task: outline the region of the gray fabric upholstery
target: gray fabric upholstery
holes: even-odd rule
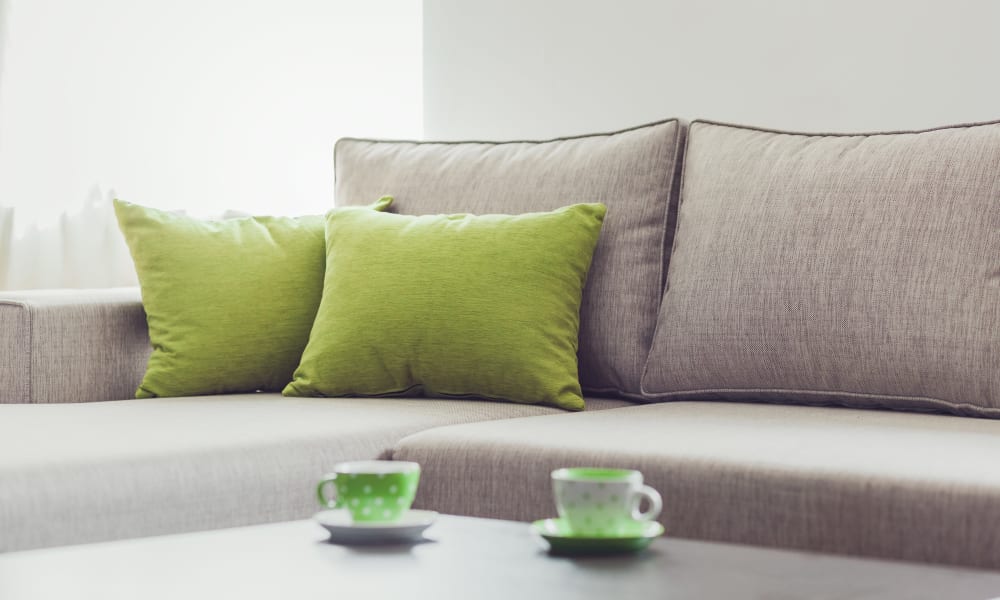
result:
[[[0,405],[0,551],[209,529],[306,517],[317,510],[313,485],[337,461],[380,458],[403,436],[429,427],[472,421],[560,413],[559,409],[510,403],[459,400],[346,398],[316,399],[283,398],[275,393],[202,397],[164,398],[81,404]],[[625,400],[588,399],[588,410],[622,406]]]
[[[133,398],[151,349],[138,288],[120,288],[100,290],[61,290],[0,293],[0,403],[49,403],[84,402]]]
[[[713,402],[678,402],[638,406],[615,410],[464,425],[434,429],[404,438],[393,451],[393,459],[419,461],[424,473],[415,506],[451,513],[527,521],[556,515],[548,476],[554,468],[570,466],[607,466],[639,469],[663,497],[662,522],[672,536],[1000,569],[1000,471],[996,465],[1000,450],[1000,422],[943,415],[833,408]]]
[[[1000,123],[950,127],[918,133],[854,135],[809,135],[776,132],[696,121],[689,129],[676,236],[657,328],[643,381],[643,391],[660,399],[754,399],[948,411],[967,415],[1000,417]]]
[[[385,194],[395,198],[392,210],[407,214],[464,213],[518,213],[549,210],[574,203],[601,202],[609,209],[592,263],[581,309],[579,372],[583,391],[639,396],[642,369],[650,344],[662,289],[665,248],[669,248],[674,220],[671,199],[681,128],[677,121],[667,121],[620,132],[541,142],[502,142],[426,143],[344,139],[336,143],[336,205],[368,204]]]

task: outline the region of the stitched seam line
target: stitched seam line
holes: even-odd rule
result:
[[[691,126],[702,124],[744,130],[793,136],[810,137],[863,137],[922,134],[954,129],[963,129],[1000,124],[1000,120],[976,122],[948,125],[916,130],[899,130],[876,132],[860,132],[854,133],[832,132],[798,132],[721,122],[705,119],[697,119],[691,122]]]

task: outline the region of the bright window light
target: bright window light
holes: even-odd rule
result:
[[[422,22],[420,0],[85,0],[0,0],[7,5],[0,41],[0,207],[13,208],[15,231],[33,224],[43,225],[114,195],[132,202],[210,216],[231,209],[256,214],[322,213],[333,205],[332,144],[343,135],[418,139],[422,133]]]

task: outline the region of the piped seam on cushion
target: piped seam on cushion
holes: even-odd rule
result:
[[[675,121],[679,126],[682,121],[678,118],[670,118],[613,131],[583,134],[545,139],[530,139],[493,141],[483,140],[445,140],[441,141],[429,140],[389,139],[344,137],[337,140],[334,147],[334,180],[336,184],[336,168],[337,148],[341,142],[391,143],[421,145],[448,145],[475,144],[496,146],[516,144],[545,144],[573,140],[602,137],[610,137],[652,127],[664,125]]]
[[[783,135],[803,137],[863,137],[909,135],[916,135],[954,129],[965,129],[1000,124],[1000,120],[983,121],[939,126],[925,129],[866,132],[806,132],[775,129],[715,121],[707,119],[695,119],[690,124],[690,129],[697,125],[705,125]]]
[[[668,200],[664,210],[663,218],[664,226],[661,232],[659,272],[660,282],[660,302],[666,289],[667,277],[669,270],[669,259],[673,254],[673,246],[676,239],[677,221],[679,214],[681,180],[683,171],[684,156],[686,152],[686,145],[688,124],[682,120],[677,119],[673,152],[673,169],[669,176],[667,187]],[[669,228],[669,217],[672,208],[676,208],[674,212],[675,217],[673,233],[669,250],[666,245]],[[652,337],[650,343],[650,350],[652,345]],[[673,202],[677,200],[676,207]]]
[[[1000,408],[983,407],[963,402],[954,402],[932,397],[908,395],[874,394],[870,393],[826,390],[808,390],[789,388],[714,388],[685,390],[666,392],[651,392],[643,386],[643,391],[657,401],[667,401],[675,399],[692,399],[696,396],[741,394],[746,396],[753,395],[779,395],[788,397],[817,396],[831,398],[826,404],[858,408],[855,405],[839,404],[834,400],[838,397],[871,400],[874,405],[889,409],[899,410],[899,407],[884,405],[877,401],[911,401],[919,405],[927,405],[932,411],[977,416],[1000,417]],[[728,402],[734,398],[725,398]]]
[[[614,388],[583,388],[584,396],[589,394],[601,397],[618,398],[643,402],[651,402],[655,400],[647,395],[637,393],[620,391]]]
[[[693,121],[687,127],[682,136],[678,133],[678,138],[683,137],[683,146],[675,151],[676,160],[675,167],[679,172],[676,184],[678,188],[673,237],[669,256],[673,259],[676,251],[678,236],[681,224],[681,207],[684,197],[684,187],[687,163],[686,159],[691,141],[690,131],[693,126],[702,121]],[[640,398],[648,402],[656,401],[656,397],[647,391],[644,384],[650,364],[653,346],[659,332],[660,322],[660,315],[666,310],[665,305],[669,288],[669,265],[664,270],[663,262],[661,258],[661,268],[665,271],[662,276],[661,292],[652,335],[647,351],[640,377]]]

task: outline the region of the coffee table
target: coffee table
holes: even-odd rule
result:
[[[0,555],[0,596],[3,600],[95,598],[189,599],[378,598],[449,599],[509,598],[514,600],[575,598],[712,599],[860,599],[891,598],[948,600],[983,599],[1000,596],[1000,573],[850,558],[714,543],[662,538],[638,556],[564,558],[550,557],[525,523],[443,516],[425,534],[429,541],[413,545],[345,547],[326,543],[326,533],[315,522],[303,521],[32,551]]]

